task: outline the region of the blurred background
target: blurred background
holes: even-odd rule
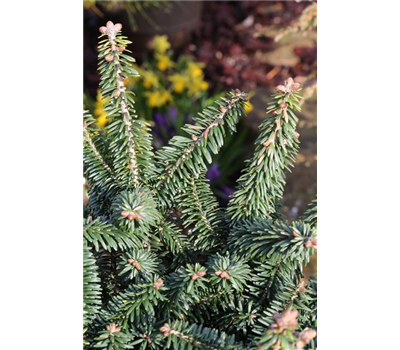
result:
[[[207,175],[220,203],[225,206],[244,165],[244,160],[251,157],[260,122],[266,118],[266,105],[275,87],[291,76],[303,85],[302,112],[299,116],[300,149],[296,167],[288,176],[284,199],[285,211],[289,220],[294,220],[303,213],[307,205],[315,196],[317,189],[316,175],[317,147],[316,133],[317,129],[316,102],[317,80],[317,3],[307,1],[91,1],[84,1],[84,105],[93,113],[102,128],[108,123],[103,107],[104,101],[98,89],[99,77],[97,73],[97,42],[99,34],[98,28],[109,20],[123,24],[123,32],[133,43],[129,48],[136,59],[136,68],[142,77],[129,79],[126,83],[128,88],[136,93],[137,116],[150,122],[153,128],[154,148],[162,147],[173,136],[180,133],[180,127],[194,118],[199,111],[231,88],[238,88],[247,92],[251,98],[247,111],[248,116],[240,122],[237,133],[229,138],[220,154],[214,158]]]

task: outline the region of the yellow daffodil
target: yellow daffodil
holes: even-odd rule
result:
[[[156,54],[157,63],[157,67],[160,71],[164,71],[168,69],[168,68],[172,68],[175,64],[174,63],[170,58],[169,56],[161,54]]]
[[[159,81],[157,76],[154,72],[148,71],[144,71],[143,69],[141,76],[142,74],[143,80],[143,85],[145,88],[149,88],[153,87],[158,88],[159,86]]]
[[[148,98],[148,105],[151,107],[156,107],[158,104],[159,97],[159,93],[156,91],[152,92],[145,93],[145,94]]]
[[[209,85],[206,81],[201,81],[199,87],[200,90],[202,91],[206,91],[208,89]]]
[[[245,111],[247,114],[251,112],[254,108],[253,104],[249,101],[248,100],[245,104]],[[248,93],[248,96],[249,100],[256,94],[254,93],[256,92],[252,91]]]
[[[188,80],[187,85],[188,89],[188,93],[191,97],[197,94],[202,91],[206,91],[209,87],[208,82],[204,81],[204,77],[202,68],[204,68],[204,63],[198,62],[189,62],[185,73],[187,77]]]
[[[172,82],[172,86],[173,90],[177,93],[182,93],[186,85],[187,81],[187,79],[185,75],[182,75],[178,73],[175,73],[168,78],[168,80]]]
[[[190,81],[189,80],[188,87],[188,94],[191,96],[193,96],[197,94],[202,91],[206,91],[208,88],[208,83],[202,79],[202,76],[201,78],[197,78]]]
[[[161,105],[163,105],[171,101],[172,101],[172,97],[169,91],[165,90],[164,90],[162,91],[161,91],[160,95],[161,101]]]
[[[152,47],[157,53],[164,54],[171,46],[168,40],[167,35],[156,35],[153,40],[153,44]]]
[[[187,70],[193,78],[198,78],[202,76],[203,74],[202,68],[204,68],[204,63],[198,62],[190,62],[189,61]]]
[[[245,105],[245,111],[247,114],[251,112],[254,108],[253,104],[251,102],[247,101]]]
[[[104,107],[109,98],[103,98],[101,94],[100,89],[97,93],[96,101],[95,106],[94,113],[97,117],[97,121],[96,124],[103,129],[108,122],[107,116],[107,112],[104,109]]]
[[[148,98],[148,105],[151,107],[160,107],[172,100],[172,97],[169,91],[165,90],[161,90],[163,91],[156,91],[146,92],[145,94]]]
[[[107,114],[105,113],[101,115],[97,118],[97,122],[95,124],[100,127],[103,128],[107,125],[108,121],[107,116]]]

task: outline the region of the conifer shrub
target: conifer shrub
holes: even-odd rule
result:
[[[110,122],[105,129],[97,127],[92,116],[84,111],[83,133],[84,145],[84,175],[89,184],[89,200],[84,209],[83,257],[84,267],[84,348],[91,349],[299,349],[316,347],[317,303],[317,278],[305,279],[303,269],[317,249],[317,220],[315,199],[299,221],[289,223],[280,211],[285,182],[285,174],[294,164],[299,145],[299,135],[296,130],[301,87],[290,78],[279,86],[267,108],[268,117],[261,123],[253,157],[248,160],[227,208],[220,208],[205,178],[206,167],[223,146],[225,135],[235,132],[239,118],[243,117],[247,94],[238,90],[231,91],[198,114],[195,123],[183,126],[187,136],[176,136],[164,147],[154,153],[151,144],[151,130],[147,123],[138,119],[134,108],[134,94],[126,90],[123,81],[138,74],[132,67],[133,60],[127,47],[130,42],[121,33],[122,25],[110,22],[100,29],[99,58],[100,86],[102,95],[109,97],[106,108]]]

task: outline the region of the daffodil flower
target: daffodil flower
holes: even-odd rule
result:
[[[161,90],[163,91],[154,91],[146,92],[145,94],[148,98],[148,105],[151,107],[160,107],[166,104],[171,101],[172,101],[172,97],[169,91],[165,90]]]
[[[164,54],[171,46],[168,40],[167,35],[156,35],[153,40],[152,49],[153,47],[154,51],[160,54]]]
[[[168,80],[172,82],[172,86],[173,90],[177,93],[182,93],[187,83],[187,79],[185,75],[182,75],[178,73],[175,73],[169,77],[168,76]]]
[[[251,112],[254,108],[253,104],[251,102],[247,101],[245,105],[245,108],[244,109],[247,114]]]
[[[204,68],[204,63],[198,62],[190,62],[189,61],[187,70],[189,74],[190,73],[193,78],[198,78],[203,76],[203,73],[202,68]]]
[[[175,64],[174,63],[170,58],[169,56],[162,54],[156,54],[157,63],[157,67],[160,71],[164,71],[170,68],[174,67]]]
[[[142,71],[143,82],[143,86],[146,88],[150,88],[153,87],[158,88],[159,86],[159,81],[157,76],[154,72],[148,71]]]

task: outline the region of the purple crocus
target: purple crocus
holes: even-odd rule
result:
[[[218,165],[218,163],[213,163],[209,169],[208,170],[206,174],[206,178],[210,180],[211,181],[218,179],[221,175]]]

